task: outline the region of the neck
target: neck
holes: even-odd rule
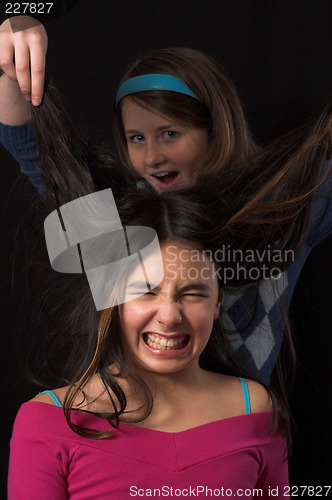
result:
[[[148,385],[151,391],[154,396],[154,400],[167,400],[168,402],[172,401],[176,402],[178,399],[182,398],[184,394],[188,395],[192,391],[196,391],[200,389],[200,387],[204,385],[205,379],[205,371],[199,367],[197,362],[197,365],[190,366],[187,370],[178,372],[170,373],[140,372],[140,376]]]
[[[153,396],[153,409],[151,415],[143,421],[146,424],[154,426],[155,418],[159,423],[159,419],[167,421],[168,418],[172,420],[175,414],[178,415],[188,406],[188,401],[201,400],[209,390],[211,385],[210,380],[211,373],[200,368],[198,362],[179,372],[167,373],[159,373],[143,370],[137,370],[140,377],[148,386]],[[126,414],[121,417],[124,421],[128,420],[130,421],[141,416],[141,411],[139,410],[145,402],[144,397],[126,378],[121,378],[119,381],[127,397],[127,403]]]
[[[219,415],[219,409],[215,411],[216,403],[216,396],[220,382],[216,383],[215,375],[198,367],[194,370],[187,370],[183,372],[168,374],[144,373],[140,373],[141,378],[146,382],[151,390],[153,397],[153,405],[151,413],[142,421],[137,420],[135,425],[168,432],[176,432],[200,425],[210,421],[217,420]],[[132,422],[141,417],[139,409],[143,403],[139,394],[131,392],[132,396],[127,398],[128,405],[127,408],[130,412],[122,416],[122,420]]]

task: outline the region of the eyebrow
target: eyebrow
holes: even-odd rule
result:
[[[200,282],[196,282],[196,283],[189,284],[182,287],[177,292],[184,293],[190,290],[193,290],[209,292],[211,291],[211,288],[207,285],[204,284]],[[160,285],[155,285],[141,281],[135,281],[137,282],[130,283],[128,286],[129,289],[146,289],[160,291],[161,288]]]
[[[127,284],[129,291],[130,289],[141,290],[154,290],[157,292],[161,291],[160,290],[160,285],[155,285],[148,283],[144,281],[134,281],[128,285]],[[189,291],[190,290],[196,290],[200,292],[211,292],[211,288],[207,285],[204,285],[204,283],[198,282],[196,283],[192,283],[179,288],[178,293],[185,293]]]
[[[204,291],[208,292],[212,290],[211,289],[208,285],[206,285],[200,282],[196,282],[198,283],[193,283],[180,288],[179,291],[179,292],[183,293],[188,291],[191,290]]]
[[[131,289],[150,289],[152,288],[150,284],[145,281],[136,281],[127,285],[128,288]]]
[[[175,127],[175,125],[171,123],[167,123],[167,124],[160,126],[153,130],[158,131],[160,131],[166,129],[170,129]],[[132,129],[128,129],[130,130],[125,130],[125,134],[132,134],[145,135],[138,130]]]
[[[127,284],[128,288],[147,288],[148,286],[146,282],[147,281],[132,281],[134,282]]]

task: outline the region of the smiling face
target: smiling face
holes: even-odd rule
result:
[[[150,278],[150,292],[140,296],[141,288],[147,284],[141,282],[141,273],[134,271],[126,285],[126,302],[119,307],[121,334],[127,351],[138,368],[150,372],[168,374],[199,369],[198,360],[208,341],[212,330],[214,320],[218,317],[221,299],[217,279],[213,272],[213,265],[210,261],[202,259],[198,262],[196,250],[195,258],[190,258],[191,253],[190,249],[179,248],[175,245],[167,245],[162,248],[162,254],[164,270],[164,279],[156,288]],[[151,256],[144,261],[150,275],[155,257]]]
[[[193,186],[197,183],[199,175],[207,157],[208,145],[208,135],[205,129],[190,126],[163,115],[159,115],[135,103],[129,96],[122,101],[122,117],[126,138],[129,158],[132,165],[139,175],[145,179],[158,192],[170,189],[176,189]]]

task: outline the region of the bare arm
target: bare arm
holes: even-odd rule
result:
[[[27,15],[5,20],[0,27],[0,66],[5,73],[0,79],[0,122],[10,125],[19,125],[29,119],[28,103],[31,99],[33,105],[39,105],[42,99],[44,86],[45,60],[47,48],[47,34],[42,24]]]

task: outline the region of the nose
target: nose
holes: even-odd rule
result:
[[[170,330],[171,329],[182,322],[182,315],[180,307],[180,304],[174,301],[164,299],[159,302],[157,310],[155,316],[156,321],[166,329]]]
[[[162,145],[159,144],[157,140],[151,140],[146,143],[144,162],[146,166],[151,167],[158,167],[164,163],[166,158],[162,150]]]

